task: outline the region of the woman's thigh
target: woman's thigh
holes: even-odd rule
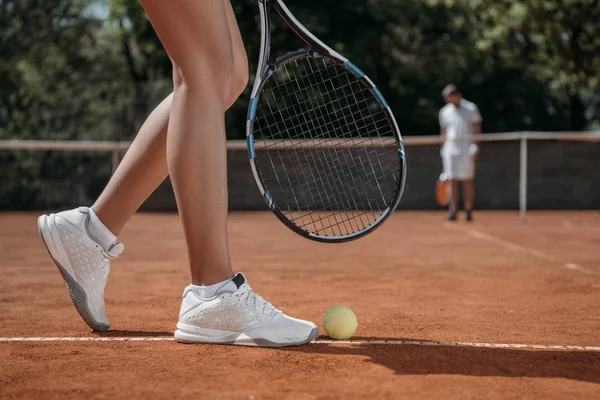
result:
[[[219,82],[219,78],[229,79],[233,66],[233,48],[226,8],[224,0],[140,0],[141,3],[164,47],[174,63],[174,68],[178,68],[178,78],[187,83],[204,83]]]
[[[234,69],[237,71],[245,69],[247,72],[248,66],[248,62],[247,55],[243,41],[231,2],[230,0],[222,0],[224,3],[232,43],[234,63]]]

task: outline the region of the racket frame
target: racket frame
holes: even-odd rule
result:
[[[399,128],[390,107],[377,87],[357,66],[328,46],[314,35],[299,22],[281,0],[258,0],[261,26],[261,41],[258,66],[249,103],[246,126],[246,137],[251,169],[260,192],[271,211],[289,228],[300,236],[320,242],[333,243],[339,243],[357,239],[371,232],[382,224],[396,208],[402,196],[406,179],[406,159],[404,146]],[[300,58],[305,56],[318,58],[325,57],[345,68],[370,90],[379,103],[386,117],[393,129],[401,165],[400,176],[401,181],[395,197],[390,204],[374,222],[362,229],[351,234],[339,236],[324,236],[310,232],[299,227],[288,219],[273,200],[269,192],[265,189],[256,164],[256,152],[254,142],[254,124],[260,92],[270,77],[278,68],[294,59]],[[291,52],[276,59],[273,64],[269,64],[271,41],[271,29],[270,12],[271,4],[286,23],[310,48]]]

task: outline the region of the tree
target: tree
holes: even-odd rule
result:
[[[482,53],[495,55],[504,63],[525,69],[534,77],[559,95],[566,94],[569,100],[570,128],[574,130],[581,130],[596,117],[594,109],[586,119],[584,102],[586,98],[591,99],[600,89],[600,8],[598,0],[548,0],[541,2],[534,0],[428,0],[429,4],[446,6],[449,10],[460,8],[465,11],[463,16],[453,18],[456,26],[468,25],[477,47]]]
[[[110,4],[109,13],[110,28],[106,28],[114,36],[121,56],[127,66],[126,71],[126,77],[133,87],[127,121],[127,137],[131,139],[153,108],[157,104],[171,91],[171,63],[142,8],[137,0],[112,0]]]
[[[127,81],[118,80],[123,64],[114,52],[110,38],[102,36],[103,20],[89,13],[90,0],[0,0],[0,139],[67,139],[72,140],[88,138],[113,139],[118,137],[119,110],[127,100]],[[88,165],[85,169],[82,161],[91,158],[84,154],[69,157],[50,152],[39,153],[25,152],[1,152],[0,157],[0,208],[33,206],[39,198],[50,176],[56,178],[57,185],[63,184],[59,177],[70,177],[73,182],[85,177],[86,183],[94,180],[96,174],[104,169]]]
[[[83,0],[1,0],[0,6],[0,46],[2,53],[0,60],[0,85],[3,89],[0,93],[0,137],[74,139],[93,131],[100,137],[110,135],[109,126],[114,119],[114,110],[122,104],[123,94],[127,90],[115,78],[124,65],[116,56],[109,38],[101,36],[103,20],[85,14],[91,2]]]
[[[442,104],[440,89],[450,81],[458,83],[473,100],[480,104],[486,120],[485,129],[491,131],[530,129],[567,129],[566,116],[558,96],[553,93],[546,83],[524,68],[525,62],[516,63],[505,56],[505,50],[493,46],[484,50],[479,44],[474,17],[464,18],[474,13],[469,8],[459,4],[450,8],[446,5],[402,0],[354,0],[350,2],[340,2],[336,0],[305,0],[302,4],[290,5],[294,13],[310,30],[359,65],[379,86],[397,115],[402,131],[409,134],[431,134],[437,132],[437,111]],[[170,88],[170,62],[141,7],[136,0],[112,0],[111,5],[111,30],[120,43],[120,52],[128,67],[127,75],[133,87],[131,106],[135,111],[129,113],[128,137],[133,135],[153,105],[157,104]],[[244,0],[233,3],[249,57],[251,75],[255,71],[260,37],[256,0]],[[243,138],[248,95],[248,89],[226,115],[228,138]],[[304,45],[294,34],[273,17],[272,55],[276,55]]]
[[[437,112],[443,103],[439,92],[449,82],[458,84],[467,97],[478,104],[483,114],[485,131],[552,130],[582,127],[600,116],[598,0],[549,0],[538,6],[535,0],[350,0],[305,0],[289,3],[293,13],[315,34],[354,62],[372,78],[384,94],[396,116],[403,134],[435,134],[438,130]],[[171,63],[138,0],[0,0],[0,138],[122,140],[132,139],[150,111],[172,90]],[[108,172],[102,169],[107,163],[89,154],[67,157],[48,152],[44,154],[1,152],[0,164],[15,166],[0,169],[0,208],[50,206],[55,203],[40,202],[40,193],[49,180],[59,185],[69,181],[80,181],[91,197],[101,187]],[[251,81],[258,59],[260,28],[256,0],[232,1],[250,60]],[[244,138],[250,83],[247,90],[226,115],[228,139]],[[275,16],[271,53],[276,56],[305,45]],[[93,164],[83,169],[86,161]]]

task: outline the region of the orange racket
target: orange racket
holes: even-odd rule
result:
[[[443,206],[447,206],[449,202],[449,187],[450,183],[445,173],[441,173],[437,181],[436,186],[436,200],[438,205]]]

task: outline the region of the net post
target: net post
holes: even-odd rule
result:
[[[114,174],[119,164],[119,149],[116,147],[112,149],[111,154],[111,163],[112,167],[111,174]]]
[[[520,140],[520,159],[519,200],[520,214],[521,222],[525,223],[526,219],[527,207],[527,137],[526,133],[523,133]]]

